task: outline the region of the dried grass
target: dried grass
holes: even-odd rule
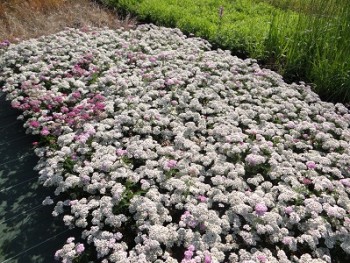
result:
[[[0,2],[0,41],[7,39],[12,42],[16,42],[27,39],[55,33],[62,30],[66,27],[71,27],[80,28],[85,26],[89,26],[117,28],[123,27],[127,29],[136,26],[135,20],[128,17],[124,19],[119,18],[115,11],[108,9],[93,1],[89,0],[9,0],[5,2]]]

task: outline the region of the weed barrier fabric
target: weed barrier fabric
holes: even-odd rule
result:
[[[1,92],[0,105],[0,118],[1,122],[0,129],[0,208],[0,262],[19,263],[45,263],[54,261],[53,255],[57,249],[58,244],[62,243],[68,236],[72,235],[71,231],[61,234],[62,232],[66,230],[60,220],[53,220],[50,207],[42,206],[43,199],[50,194],[50,190],[41,186],[38,182],[39,173],[33,170],[38,161],[33,151],[32,143],[36,138],[28,134],[26,136],[22,121],[17,120],[18,110],[11,109],[11,104],[5,101],[5,94]]]
[[[198,38],[188,38],[179,30],[141,24],[136,30],[128,31],[90,28],[82,30],[68,29],[57,34],[27,41],[4,48],[0,60],[0,83],[12,107],[22,111],[21,118],[27,133],[39,136],[34,150],[39,159],[35,169],[39,171],[39,181],[52,190],[50,196],[45,197],[43,204],[53,206],[53,216],[62,220],[68,229],[73,228],[81,235],[70,236],[55,252],[55,258],[62,262],[259,262],[339,262],[350,257],[350,199],[350,154],[349,110],[343,105],[323,102],[304,84],[286,84],[281,76],[269,70],[261,69],[253,59],[242,60],[223,50],[210,50],[210,43]]]

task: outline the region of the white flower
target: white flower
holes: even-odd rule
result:
[[[254,154],[250,154],[246,156],[245,161],[250,165],[254,166],[262,164],[266,161],[265,157],[258,155]]]

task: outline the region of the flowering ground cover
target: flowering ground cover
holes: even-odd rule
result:
[[[323,102],[304,84],[286,84],[278,74],[261,68],[251,59],[243,60],[230,55],[229,51],[211,50],[208,42],[198,38],[188,38],[177,29],[169,29],[143,24],[133,31],[88,28],[83,30],[69,29],[56,34],[26,41],[16,45],[3,44],[0,59],[0,85],[14,108],[19,109],[28,133],[40,136],[40,141],[34,143],[36,154],[41,158],[37,166],[42,184],[56,190],[42,203],[54,206],[53,215],[62,218],[67,227],[81,229],[81,239],[70,238],[54,256],[62,262],[311,262],[334,262],[337,258],[346,261],[350,252],[350,176],[350,147],[349,110],[343,105]]]

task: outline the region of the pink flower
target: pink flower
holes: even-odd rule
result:
[[[186,252],[185,250],[184,257],[187,261],[188,260],[192,258],[194,253],[192,252],[194,251],[188,250]]]
[[[63,102],[63,97],[61,96],[56,96],[54,99],[56,102],[61,103]]]
[[[11,105],[12,107],[17,109],[20,108],[21,104],[18,102],[13,101],[12,103],[11,101]]]
[[[105,98],[101,93],[100,95],[99,93],[95,95],[94,98],[96,100],[101,100],[101,101],[105,100]]]
[[[184,221],[189,217],[191,216],[191,213],[190,212],[186,210],[181,217],[181,220]]]
[[[69,237],[67,240],[67,242],[68,244],[73,242],[75,239],[74,237]]]
[[[347,179],[340,179],[340,182],[346,187],[350,187],[350,178],[345,178]]]
[[[90,177],[88,175],[84,175],[80,177],[83,183],[87,183],[90,182]]]
[[[65,113],[69,112],[69,109],[65,106],[63,106],[61,109],[62,114],[63,113]]]
[[[187,224],[189,227],[194,228],[198,225],[198,222],[196,220],[192,219],[188,221]]]
[[[108,247],[112,248],[116,242],[116,239],[115,238],[111,238],[108,243]]]
[[[10,45],[10,41],[9,40],[5,40],[1,42],[0,43],[0,47],[8,47]]]
[[[72,111],[71,113],[70,111],[67,115],[67,117],[72,118],[76,117],[76,113]]]
[[[77,136],[76,135],[76,140],[82,143],[86,143],[86,142],[89,138],[90,137],[89,134],[85,133],[81,134]]]
[[[316,167],[316,166],[315,162],[311,161],[308,161],[306,164],[309,170],[310,169],[315,169]]]
[[[116,240],[121,240],[123,236],[124,235],[120,232],[118,232],[114,234]]]
[[[79,254],[81,254],[85,249],[84,245],[80,243],[78,243],[76,247],[76,252]]]
[[[57,250],[54,255],[54,257],[57,261],[60,257],[59,254],[60,254],[62,250]]]
[[[188,250],[193,251],[195,251],[195,249],[194,245],[190,245],[188,248]]]
[[[30,120],[29,125],[33,128],[38,128],[40,125],[41,124],[37,121],[33,121],[35,120],[31,121]]]
[[[166,167],[170,169],[171,169],[175,167],[176,167],[177,163],[177,161],[175,160],[169,160],[168,162],[167,160]]]
[[[312,180],[311,180],[308,178],[303,178],[302,181],[303,184],[308,185],[312,184]]]
[[[150,62],[154,63],[158,60],[154,57],[150,57],[149,60]]]
[[[264,203],[258,203],[257,205],[256,203],[255,210],[256,214],[259,216],[260,216],[264,215],[267,211],[268,209]]]
[[[212,261],[212,259],[210,255],[206,254],[204,258],[204,263],[211,263]]]
[[[289,206],[285,208],[284,211],[286,214],[291,214],[293,212],[293,208],[290,206]]]
[[[69,203],[69,205],[73,206],[71,205],[77,205],[78,204],[78,200],[71,200]]]
[[[283,238],[282,243],[286,245],[288,245],[292,243],[292,238],[289,236],[287,236]]]
[[[46,136],[50,134],[50,132],[47,127],[44,127],[41,132],[41,135]]]
[[[291,121],[289,121],[286,126],[288,127],[286,128],[293,129],[295,128],[295,123]]]
[[[263,263],[266,262],[266,256],[261,254],[257,256],[257,259],[260,260],[258,261]]]
[[[117,148],[116,153],[118,156],[122,156],[126,154],[127,152],[127,151],[122,149],[118,149]]]
[[[174,85],[175,83],[174,79],[167,79],[165,82],[166,85]]]
[[[207,197],[203,196],[205,195],[200,195],[196,198],[201,202],[206,202],[207,201]]]
[[[230,136],[225,136],[225,141],[228,143],[232,142],[232,138],[231,140]]]
[[[95,104],[95,108],[98,110],[104,110],[105,106],[104,103],[98,102]]]
[[[89,120],[90,117],[88,113],[84,113],[86,114],[81,114],[81,118],[84,120]]]

